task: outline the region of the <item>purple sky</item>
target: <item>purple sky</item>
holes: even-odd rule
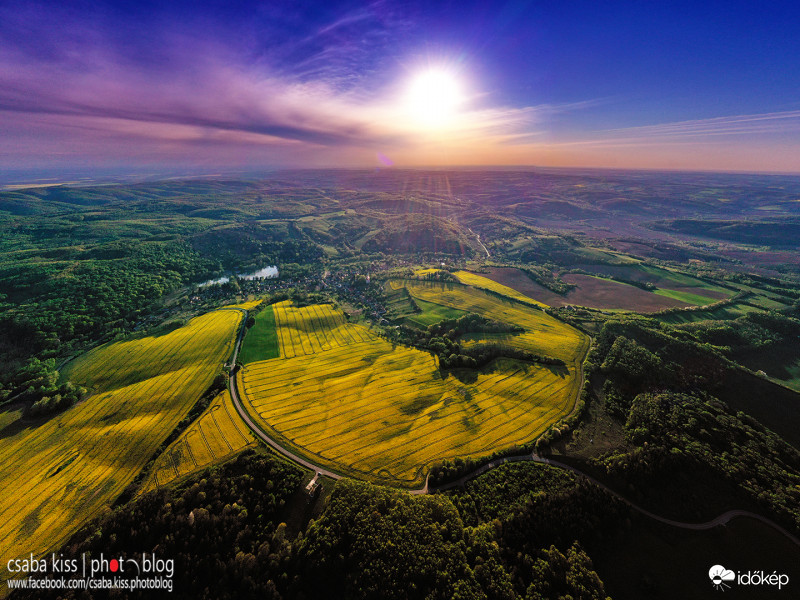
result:
[[[507,2],[375,3],[300,2],[176,3],[0,2],[0,170],[71,169],[89,174],[98,169],[266,169],[278,167],[487,164],[516,164],[800,172],[800,44],[795,30],[798,12],[793,3],[771,2],[755,8],[745,3],[672,4],[642,9],[636,3],[598,9],[596,3]],[[455,79],[461,97],[443,124],[416,119],[405,99],[416,76],[430,69]]]

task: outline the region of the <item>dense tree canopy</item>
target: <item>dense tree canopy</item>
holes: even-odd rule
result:
[[[137,557],[130,552],[153,552],[176,561],[172,598],[322,598],[482,599],[537,600],[546,598],[604,600],[604,588],[586,552],[570,538],[590,511],[599,516],[598,502],[586,488],[574,485],[573,478],[531,463],[519,472],[520,484],[508,488],[495,476],[482,479],[464,495],[413,496],[408,493],[349,480],[338,481],[320,517],[298,533],[281,521],[289,515],[306,510],[308,499],[302,490],[300,470],[267,454],[250,450],[223,466],[203,472],[173,488],[160,489],[114,510],[75,535],[62,550],[66,559],[86,553]],[[559,494],[567,490],[587,501],[562,513],[537,536],[547,516],[515,522],[540,510],[542,497],[563,501]],[[467,508],[489,496],[501,497],[513,510],[490,509],[478,515]],[[557,521],[568,527],[557,543],[543,542],[551,539]],[[88,592],[65,592],[62,597],[89,598]],[[558,493],[548,491],[549,484],[557,482]],[[467,515],[472,525],[465,525],[462,515]]]

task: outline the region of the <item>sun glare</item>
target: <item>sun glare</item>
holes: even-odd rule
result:
[[[406,107],[409,115],[415,123],[429,129],[439,129],[447,126],[453,121],[465,99],[460,83],[453,74],[445,70],[431,68],[419,74],[411,81],[406,98]]]

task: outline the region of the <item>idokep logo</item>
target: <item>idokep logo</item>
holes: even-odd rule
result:
[[[725,569],[722,565],[713,565],[709,571],[709,577],[711,580],[712,584],[716,589],[724,591],[725,589],[730,588],[729,582],[735,580],[735,574],[733,571]]]
[[[730,588],[733,583],[739,586],[775,586],[780,590],[789,583],[789,575],[775,572],[770,573],[762,571],[757,571],[735,572],[733,570],[727,569],[721,565],[714,565],[709,570],[708,574],[712,584],[715,589],[723,591]]]

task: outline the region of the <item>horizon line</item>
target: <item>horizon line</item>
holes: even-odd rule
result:
[[[528,171],[595,171],[612,172],[729,175],[791,177],[800,177],[800,171],[726,170],[672,168],[666,167],[643,168],[638,167],[578,166],[558,166],[519,164],[499,165],[467,165],[429,165],[341,167],[336,166],[300,167],[266,167],[262,169],[240,169],[226,172],[219,169],[212,169],[215,173],[196,173],[170,174],[167,170],[164,174],[135,172],[90,176],[86,171],[71,173],[76,180],[53,182],[58,176],[30,178],[22,178],[0,182],[0,191],[23,191],[27,189],[38,189],[50,187],[93,187],[99,185],[124,185],[130,183],[155,183],[159,182],[204,179],[210,180],[216,179],[261,180],[282,173],[294,173],[328,171],[333,172],[436,171],[507,171],[511,170]],[[44,168],[34,170],[45,172]],[[64,178],[71,178],[65,174]],[[138,181],[124,181],[126,179]]]

